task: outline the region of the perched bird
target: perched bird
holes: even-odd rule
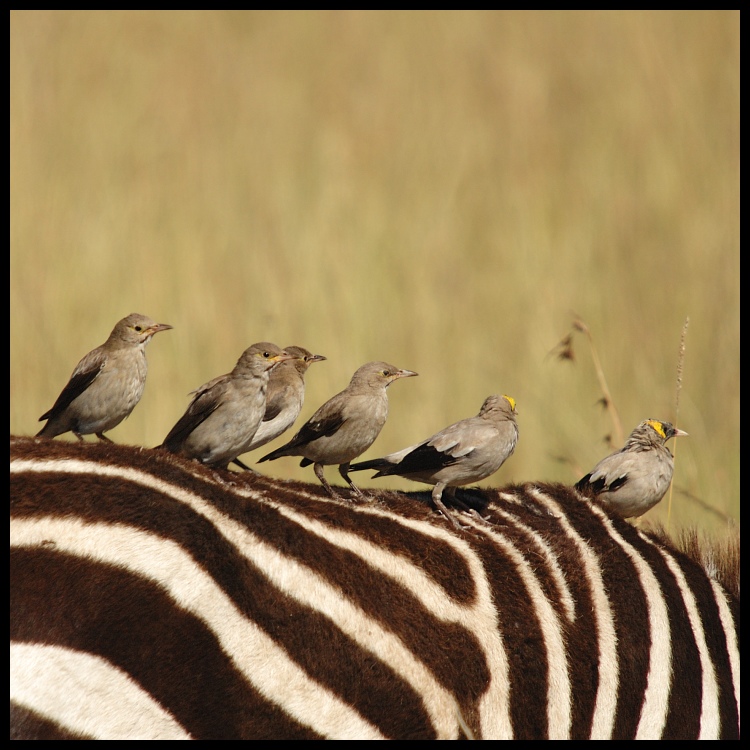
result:
[[[606,508],[624,518],[640,516],[656,505],[664,496],[672,479],[674,467],[673,455],[665,445],[671,437],[684,436],[688,434],[674,427],[671,423],[648,419],[639,424],[631,433],[623,448],[601,460],[593,469],[576,483],[575,487],[583,494],[599,501]]]
[[[248,450],[264,415],[266,404],[266,392],[271,369],[281,362],[292,359],[294,355],[288,353],[272,343],[261,342],[252,345],[244,351],[233,370],[227,374],[213,379],[194,391],[194,396],[186,411],[169,433],[160,447],[189,458],[194,458],[211,467],[226,469],[229,463]]]
[[[118,322],[105,343],[91,351],[80,360],[66,385],[51,408],[40,417],[39,421],[47,420],[45,425],[36,435],[51,438],[70,431],[81,441],[86,434],[94,434],[101,440],[113,442],[102,433],[117,427],[131,413],[142,397],[147,373],[146,346],[155,333],[171,329],[171,325],[157,323],[146,316],[133,313]]]
[[[505,395],[492,395],[485,399],[478,415],[454,423],[426,440],[384,457],[357,463],[350,466],[350,471],[370,469],[377,470],[372,478],[394,475],[433,485],[432,500],[437,509],[455,525],[442,500],[444,490],[451,499],[455,494],[455,488],[485,479],[497,471],[513,452],[518,440],[515,403],[514,399]]]
[[[326,360],[326,356],[314,354],[301,347],[289,346],[284,349],[295,358],[282,362],[271,370],[267,389],[265,414],[247,450],[252,451],[266,444],[282,434],[296,421],[302,409],[305,393],[305,383],[304,378],[307,370],[313,363]],[[233,462],[245,470],[253,471],[236,457]]]
[[[303,456],[300,466],[314,465],[315,474],[329,493],[335,497],[336,493],[324,478],[323,466],[338,464],[340,474],[354,492],[360,497],[365,497],[348,476],[349,462],[369,448],[377,437],[385,423],[388,411],[387,387],[396,380],[404,377],[417,376],[416,372],[400,369],[384,362],[376,361],[361,366],[354,374],[348,386],[321,406],[288,443],[261,458],[258,463],[286,456]]]

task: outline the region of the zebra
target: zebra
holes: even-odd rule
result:
[[[370,491],[368,502],[332,498],[315,484],[214,470],[165,452],[124,445],[70,442],[11,436],[11,739],[654,739],[739,739],[739,592],[660,537],[612,516],[563,484],[525,482],[494,489],[465,489],[459,496],[474,510],[458,514],[460,529],[432,510],[427,492]]]

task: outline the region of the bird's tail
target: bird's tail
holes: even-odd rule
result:
[[[287,454],[284,451],[284,446],[275,450],[263,456],[262,458],[258,459],[257,463],[261,463],[270,460],[275,460]]]
[[[349,472],[372,469],[380,472],[392,465],[391,463],[380,458],[356,463],[349,465]]]
[[[59,433],[54,431],[52,419],[43,426],[38,433],[36,433],[35,437],[47,437],[52,438],[56,437]],[[40,418],[40,420],[48,417],[49,416]]]

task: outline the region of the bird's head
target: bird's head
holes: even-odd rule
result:
[[[159,323],[144,315],[133,313],[119,321],[112,333],[113,337],[132,343],[142,344],[148,342],[152,336],[159,332],[172,329],[172,325]]]

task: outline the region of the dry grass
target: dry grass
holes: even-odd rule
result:
[[[257,340],[302,345],[329,358],[309,372],[305,419],[365,361],[384,358],[421,375],[392,387],[390,421],[367,457],[395,450],[478,410],[488,393],[508,393],[518,401],[521,441],[516,453],[487,485],[526,480],[574,481],[605,452],[611,417],[596,404],[602,395],[596,369],[581,350],[567,362],[548,356],[578,314],[589,328],[625,433],[646,416],[674,421],[676,352],[684,320],[691,319],[680,397],[680,426],[691,434],[680,445],[670,523],[720,529],[739,514],[739,12],[12,12],[10,17],[11,127],[11,433],[32,434],[80,356],[103,341],[117,319],[135,310],[176,326],[149,346],[150,374],[145,396],[133,416],[111,434],[116,441],[154,446],[187,405],[187,391],[232,367],[244,348]],[[267,465],[269,474],[314,479],[290,458]],[[403,480],[379,480],[382,487],[415,487]],[[666,519],[666,502],[649,514]]]

